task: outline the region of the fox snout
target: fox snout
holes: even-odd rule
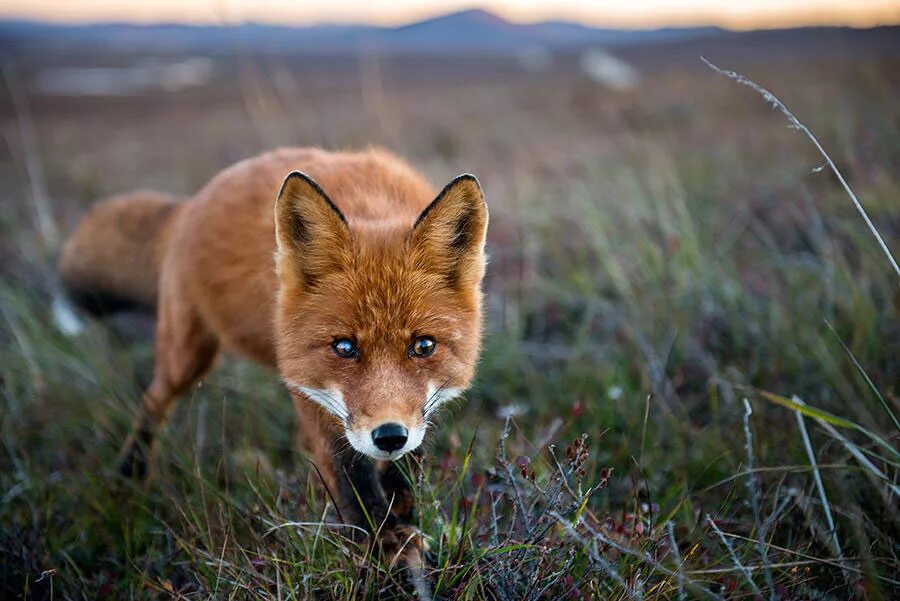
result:
[[[429,398],[432,407],[430,411],[412,410],[402,403],[392,404],[379,403],[381,409],[374,412],[361,410],[352,403],[349,407],[341,390],[336,385],[325,388],[315,388],[305,387],[289,380],[285,380],[287,387],[293,392],[301,395],[316,403],[337,419],[343,427],[345,437],[353,449],[376,460],[395,460],[420,446],[427,431],[427,419],[438,405],[460,394],[460,389],[448,389],[438,392],[429,387]]]
[[[462,389],[446,386],[440,388],[429,383],[424,405],[416,405],[416,409],[412,414],[401,405],[387,407],[376,416],[361,416],[358,420],[351,415],[345,422],[345,434],[352,447],[359,452],[380,460],[394,460],[419,447],[425,436],[429,420],[440,407],[461,394]]]
[[[377,460],[395,460],[419,447],[424,439],[426,428],[424,423],[408,427],[400,423],[388,421],[371,428],[346,428],[345,434],[352,447],[357,451]]]

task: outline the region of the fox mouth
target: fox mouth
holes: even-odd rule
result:
[[[425,424],[409,428],[404,444],[396,449],[388,450],[380,449],[375,444],[372,431],[363,429],[357,430],[345,428],[346,439],[354,450],[375,460],[394,461],[419,447],[423,441],[426,430]]]

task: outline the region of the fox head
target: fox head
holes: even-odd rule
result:
[[[481,344],[481,285],[486,263],[484,248],[489,214],[479,184],[473,175],[462,175],[450,182],[416,219],[405,222],[350,222],[319,186],[309,177],[296,171],[286,178],[275,205],[279,293],[276,329],[279,371],[290,391],[312,399],[339,422],[352,448],[375,459],[395,459],[421,445],[431,417],[442,404],[460,394],[472,381]]]

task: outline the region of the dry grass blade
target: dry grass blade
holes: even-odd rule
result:
[[[796,396],[792,399],[788,399],[782,396],[766,391],[758,391],[762,397],[776,404],[801,413],[806,416],[815,419],[820,423],[856,431],[868,437],[891,455],[893,459],[883,458],[897,467],[897,459],[900,459],[900,452],[885,438],[854,422],[837,416],[820,409],[808,405]]]
[[[896,274],[900,279],[900,267],[883,238],[871,220],[860,202],[831,158],[811,131],[788,109],[784,103],[768,90],[755,82],[736,72],[720,68],[704,57],[700,57],[702,61],[713,70],[732,79],[741,84],[749,87],[757,92],[768,102],[779,109],[787,118],[791,127],[802,132],[810,139],[840,182],[891,264]]]
[[[833,545],[833,551],[838,559],[843,559],[843,555],[838,537],[836,526],[833,517],[819,469],[802,413],[797,411],[795,415],[804,445],[806,451],[812,468],[817,491],[821,500],[824,513]]]
[[[45,246],[55,248],[59,241],[59,234],[53,216],[42,165],[37,146],[37,139],[31,114],[24,88],[12,64],[8,63],[2,66],[2,74],[11,98],[21,140],[26,170],[28,176],[32,203],[36,218],[36,228]]]
[[[820,425],[833,437],[842,443],[843,445],[851,454],[858,461],[878,480],[882,482],[894,495],[900,498],[900,487],[892,483],[891,479],[881,470],[871,462],[857,446],[841,434],[830,424],[822,420],[818,420]]]
[[[896,430],[900,433],[900,421],[893,412],[883,396],[859,361],[841,337],[830,321],[826,319],[825,323],[831,332],[834,334],[843,350],[849,357],[857,370],[879,402],[884,410],[890,418]]]

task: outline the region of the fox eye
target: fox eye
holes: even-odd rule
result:
[[[431,336],[422,336],[415,339],[410,346],[408,353],[410,357],[417,358],[422,358],[430,356],[434,353],[436,346],[436,342]]]
[[[336,355],[341,358],[348,359],[356,358],[359,354],[359,351],[352,340],[344,338],[336,339],[332,344],[332,348]]]

